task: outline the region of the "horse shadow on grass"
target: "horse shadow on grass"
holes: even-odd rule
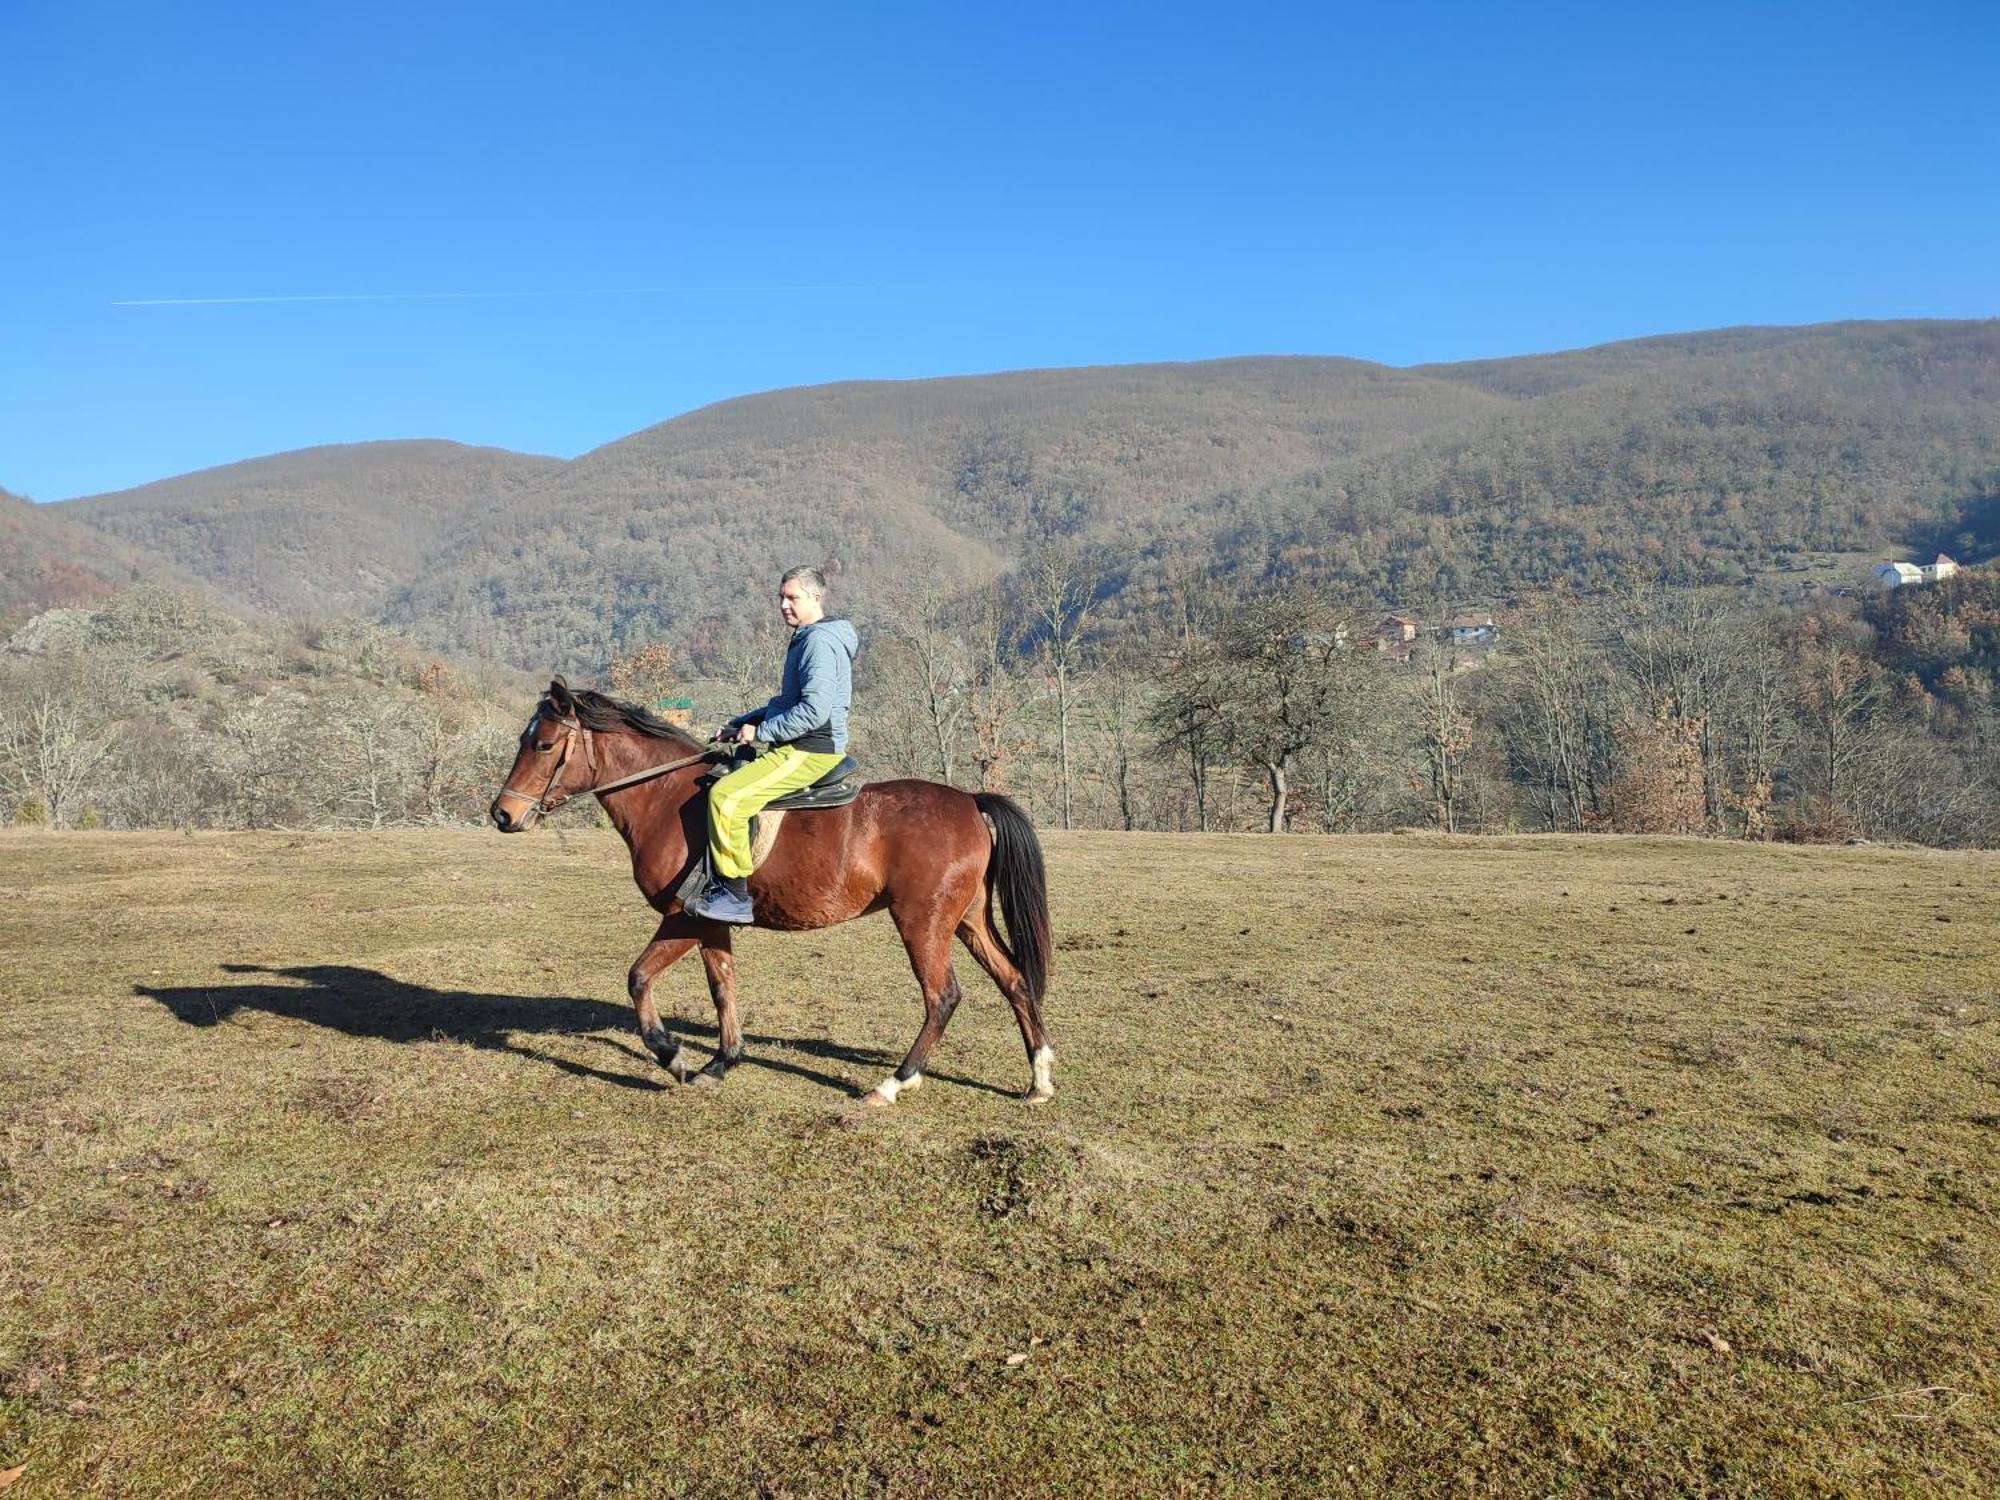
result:
[[[260,1011],[355,1036],[404,1044],[431,1042],[456,1044],[534,1059],[569,1073],[624,1088],[648,1090],[675,1088],[641,1044],[598,1035],[635,1026],[631,1008],[588,999],[432,989],[365,967],[331,964],[278,967],[225,962],[222,971],[237,976],[270,976],[266,982],[176,987],[134,986],[134,994],[156,1001],[183,1023],[204,1028],[225,1023],[242,1011]],[[852,1047],[823,1038],[795,1038],[745,1033],[750,1048],[778,1048],[815,1058],[873,1068],[893,1066],[898,1059],[878,1049]],[[521,1041],[521,1037],[578,1037],[624,1054],[644,1066],[644,1074],[609,1071],[547,1052]],[[741,1059],[744,1064],[797,1076],[851,1096],[860,1092],[849,1079],[752,1050]],[[677,1019],[672,1029],[713,1049],[718,1029],[713,1023]],[[1007,1092],[981,1081],[927,1071],[930,1079],[997,1093]]]

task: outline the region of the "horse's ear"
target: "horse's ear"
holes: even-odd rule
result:
[[[567,714],[572,711],[574,704],[573,696],[564,679],[560,676],[556,676],[551,681],[548,692],[548,697],[560,713]]]

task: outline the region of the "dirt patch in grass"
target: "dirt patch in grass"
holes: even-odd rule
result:
[[[360,1494],[1225,1492],[1990,1495],[2000,1480],[1996,1195],[2000,964],[1991,855],[1874,849],[1768,849],[1679,840],[1049,836],[1059,955],[1050,1003],[1058,1097],[1038,1111],[1014,1097],[1029,1081],[1009,1012],[975,968],[926,1088],[849,1131],[841,1112],[902,1055],[921,1013],[887,922],[739,944],[750,1062],[714,1091],[673,1087],[632,1035],[622,973],[651,928],[608,834],[0,835],[0,1469],[28,1465],[13,1494]],[[667,1007],[702,1049],[714,1030],[697,965],[664,980]]]

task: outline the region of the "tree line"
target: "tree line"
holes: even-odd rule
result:
[[[497,678],[420,655],[391,631],[351,618],[259,628],[225,613],[194,592],[147,584],[100,607],[52,609],[27,623],[0,653],[0,808],[11,822],[69,827],[365,827],[462,821],[479,816],[524,718],[517,679]]]
[[[2000,665],[2000,578],[1983,568],[1933,586],[1781,607],[1737,590],[1628,583],[1586,595],[1561,584],[1523,595],[1500,612],[1492,647],[1454,646],[1443,626],[1455,603],[1436,576],[1405,642],[1375,600],[1298,587],[1239,594],[1189,563],[1164,566],[1142,609],[1108,610],[1113,560],[1069,541],[1042,546],[996,587],[955,589],[949,569],[916,567],[866,599],[838,600],[862,628],[853,746],[871,778],[912,775],[1009,792],[1048,827],[1226,832],[1350,832],[1418,826],[1453,832],[1643,832],[1792,840],[1903,839],[1948,846],[2000,843],[2000,742],[1993,710]],[[351,620],[254,627],[186,592],[144,586],[95,609],[50,610],[17,633],[0,659],[0,804],[9,820],[70,826],[363,827],[477,820],[504,772],[540,680],[437,660],[386,628]],[[606,687],[704,726],[759,701],[775,684],[783,635],[760,617],[627,649],[606,664]]]
[[[2000,742],[1993,719],[2000,585],[1990,570],[1866,600],[1830,595],[1788,608],[1729,589],[1630,584],[1584,597],[1562,583],[1524,595],[1500,613],[1493,647],[1454,646],[1443,624],[1453,609],[1443,594],[1416,611],[1414,641],[1384,641],[1380,606],[1304,588],[1232,596],[1193,568],[1170,575],[1152,617],[1094,630],[1091,587],[1104,565],[1061,545],[1040,551],[1001,594],[954,601],[906,589],[876,629],[862,686],[870,755],[898,770],[1009,790],[1056,826],[1242,831],[1366,831],[1419,825],[1451,832],[1612,831],[1809,840],[1879,838],[1980,846],[2000,839]]]

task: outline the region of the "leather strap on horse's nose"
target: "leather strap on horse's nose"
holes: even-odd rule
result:
[[[540,794],[531,800],[518,825],[523,831],[542,815],[561,802],[551,803],[548,799],[568,761],[571,746],[577,735],[583,736],[587,752],[589,747],[589,732],[577,718],[563,718],[556,721],[569,731],[565,736],[562,747]],[[503,790],[502,795],[524,796],[520,792],[508,793]]]

